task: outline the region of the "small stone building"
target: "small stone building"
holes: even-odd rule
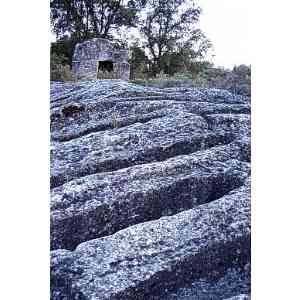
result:
[[[114,43],[106,39],[98,38],[93,39],[77,44],[73,55],[72,66],[72,70],[79,78],[88,79],[118,79],[129,80],[130,72],[130,66],[128,62],[128,50],[119,50]]]

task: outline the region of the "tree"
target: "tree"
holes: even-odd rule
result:
[[[251,96],[251,66],[241,65],[237,66],[235,66],[232,71],[227,78],[227,88],[232,92],[248,96]]]
[[[136,40],[130,48],[130,57],[129,61],[131,69],[131,78],[140,78],[138,79],[145,77],[149,70],[148,69],[149,61],[147,56],[143,48],[139,47],[139,43]]]
[[[144,20],[141,24],[141,32],[144,36],[146,40],[145,44],[149,52],[151,59],[153,76],[162,70],[170,68],[170,64],[175,52],[177,57],[183,57],[189,60],[199,57],[203,57],[211,46],[210,42],[196,24],[199,20],[201,9],[193,4],[192,0],[148,0],[146,7],[146,16]]]
[[[146,0],[74,0],[50,0],[51,16],[51,23],[53,32],[56,34],[57,38],[67,35],[72,37],[79,42],[94,37],[111,38],[111,31],[120,26],[135,26],[137,23],[137,13],[144,5]]]
[[[65,57],[66,59],[65,63],[71,66],[72,62],[72,58],[75,46],[77,42],[74,38],[66,36],[64,36],[55,42],[52,42],[51,45],[51,57],[53,55]]]

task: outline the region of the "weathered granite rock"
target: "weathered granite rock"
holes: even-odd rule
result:
[[[138,122],[144,123],[156,118],[167,116],[171,118],[179,112],[186,111],[204,117],[209,114],[250,114],[250,105],[247,98],[239,97],[233,95],[220,93],[217,104],[208,99],[209,91],[203,90],[201,94],[195,92],[194,98],[188,98],[183,91],[167,92],[152,88],[148,89],[127,83],[116,81],[102,81],[93,83],[80,83],[74,86],[68,85],[64,88],[58,83],[53,83],[51,90],[51,136],[53,141],[67,141],[90,133],[127,126]],[[80,107],[81,112],[75,109],[72,113],[66,115],[64,111],[68,111],[70,105],[74,107],[76,104]],[[218,95],[215,90],[210,97]],[[235,123],[238,124],[238,117],[235,117]],[[130,94],[135,96],[128,97]]]
[[[163,89],[144,87],[118,80],[104,80],[71,84],[51,83],[51,242],[52,256],[51,287],[53,300],[91,299],[105,299],[220,300],[243,294],[250,295],[250,190],[249,182],[251,153],[250,134],[250,99],[217,89],[175,88]]]
[[[233,150],[235,145],[216,147],[212,150],[196,152],[190,155],[172,158],[164,162],[140,165],[110,173],[103,173],[87,176],[70,182],[52,190],[51,213],[51,244],[53,249],[58,248],[72,249],[81,242],[113,233],[118,230],[137,223],[157,218],[165,214],[171,214],[201,204],[214,200],[240,185],[249,174],[249,164],[233,158],[234,154],[239,155],[239,150]]]
[[[61,106],[71,101],[76,101],[89,104],[96,104],[103,100],[114,100],[118,102],[126,102],[165,101],[188,102],[188,106],[192,105],[195,103],[210,103],[214,105],[222,104],[233,105],[243,105],[248,108],[248,112],[250,112],[250,98],[243,96],[235,95],[223,90],[197,88],[184,88],[160,89],[152,87],[139,86],[131,83],[118,80],[98,80],[94,81],[91,81],[75,83],[67,83],[67,84],[56,82],[51,83],[50,91],[51,101],[50,105],[51,109]]]
[[[80,244],[75,251],[58,250],[52,252],[51,268],[52,294],[52,299],[159,299],[161,294],[199,278],[221,277],[228,268],[241,268],[249,262],[250,256],[250,189],[249,182],[240,188],[217,200],[180,213],[153,221],[139,224],[127,228],[112,235]]]
[[[220,277],[213,280],[205,278],[195,281],[181,288],[177,288],[175,291],[171,291],[162,296],[160,300],[218,300],[223,299],[227,299],[238,293],[249,294],[250,292],[250,285],[251,275],[249,271],[244,268],[236,268],[234,269],[228,269],[225,274]]]
[[[73,109],[73,115],[66,116],[63,112],[70,107],[74,106],[74,103],[70,102],[61,107],[52,110],[51,119],[51,134],[52,140],[61,141],[66,141],[86,135],[90,133],[123,127],[136,123],[145,123],[151,120],[163,117],[176,115],[183,111],[201,115],[203,117],[212,113],[230,113],[234,114],[239,113],[247,113],[249,109],[248,105],[244,104],[236,104],[232,105],[222,104],[213,104],[205,102],[190,104],[174,102],[175,101],[154,101],[142,102],[134,101],[130,102],[104,101],[99,101],[99,103],[86,105],[82,104],[81,113]],[[241,125],[245,125],[241,115]],[[206,121],[215,125],[209,118]],[[238,124],[237,116],[234,124]],[[76,126],[73,125],[76,120]]]
[[[228,300],[250,300],[250,296],[248,295],[242,294],[231,298],[225,299]]]
[[[60,144],[51,151],[51,186],[55,187],[73,179],[87,175],[101,172],[110,171],[143,163],[158,161],[162,161],[170,157],[182,154],[186,154],[205,149],[222,144],[226,144],[234,139],[234,135],[229,132],[219,130],[213,131],[208,129],[207,122],[202,117],[194,115],[190,113],[182,113],[177,111],[173,115],[173,117],[167,116],[150,120],[144,124],[140,123],[136,123],[119,129],[102,131],[71,140],[69,142]]]
[[[221,129],[222,128],[223,130],[228,131],[232,133],[236,133],[240,135],[249,135],[250,133],[250,126],[251,124],[250,119],[250,115],[248,114],[210,114],[205,116],[211,130],[217,129]]]

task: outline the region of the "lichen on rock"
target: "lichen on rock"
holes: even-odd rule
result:
[[[120,80],[100,80],[66,84],[55,82],[51,84],[51,292],[52,300],[70,299],[178,299],[223,299],[228,299],[240,295],[238,299],[249,299],[242,295],[250,295],[250,168],[251,153],[250,138],[250,99],[217,89],[175,88],[163,89],[140,86]]]

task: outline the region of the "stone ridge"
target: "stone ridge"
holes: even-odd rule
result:
[[[64,293],[69,295],[73,299],[148,299],[151,294],[155,300],[167,290],[172,290],[179,283],[188,283],[198,277],[220,276],[228,267],[244,267],[249,260],[250,254],[250,202],[249,189],[249,183],[242,187],[215,201],[181,213],[150,222],[142,223],[127,228],[109,236],[83,243],[72,252],[58,250],[52,252],[52,269],[53,299]]]
[[[211,151],[197,152],[191,155],[172,158],[162,163],[155,163],[136,166],[126,169],[122,169],[112,173],[102,173],[84,177],[52,190],[51,208],[52,212],[51,223],[51,242],[52,248],[64,248],[71,249],[80,242],[105,235],[111,234],[118,230],[137,223],[158,218],[165,214],[172,214],[188,208],[214,200],[243,183],[244,179],[249,175],[249,163],[231,159],[228,154],[230,150],[224,145]]]
[[[51,300],[100,299],[191,300],[250,299],[250,171],[251,151],[250,128],[250,98],[232,94],[225,90],[193,88],[173,88],[163,89],[140,86],[120,80],[101,80],[73,83],[51,83],[50,95],[51,131],[51,277]]]
[[[51,186],[55,187],[73,179],[98,172],[112,171],[121,167],[125,168],[133,165],[155,161],[161,161],[176,155],[191,153],[203,149],[230,142],[234,139],[234,135],[222,130],[218,131],[208,130],[208,124],[202,117],[187,113],[177,111],[171,119],[170,116],[163,116],[159,118],[155,118],[145,123],[137,123],[118,129],[101,131],[70,140],[69,142],[61,144],[51,151],[51,166],[53,171],[51,178]],[[172,132],[169,128],[173,128]]]

